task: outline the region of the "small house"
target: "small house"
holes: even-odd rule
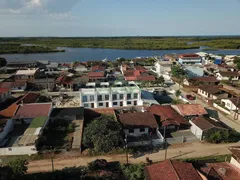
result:
[[[230,80],[228,81],[238,81],[240,76],[240,74],[238,72],[234,71],[218,71],[220,72],[216,73],[216,76],[218,80],[222,81],[226,80],[226,81]]]
[[[177,105],[172,105],[173,110],[174,109],[182,116],[186,119],[188,119],[188,120],[196,117],[203,116],[208,114],[206,110],[199,104],[179,104]]]
[[[227,131],[229,130],[218,121],[213,120],[209,118],[203,117],[202,116],[197,118],[196,118],[189,121],[191,125],[191,131],[198,139],[202,140],[204,139],[206,134],[211,131]]]
[[[208,100],[218,100],[228,98],[228,93],[225,93],[227,92],[223,90],[225,89],[218,87],[220,86],[203,86],[198,88],[198,92],[197,92],[202,98],[208,102]]]
[[[123,128],[125,135],[136,136],[140,136],[145,134],[148,135],[151,133],[156,132],[158,129],[158,124],[154,116],[154,115],[149,112],[139,112],[129,113],[129,112],[127,113],[119,114],[119,120],[123,127]]]
[[[236,146],[238,147],[230,147],[229,150],[231,151],[232,155],[230,162],[230,163],[240,169],[240,146]]]

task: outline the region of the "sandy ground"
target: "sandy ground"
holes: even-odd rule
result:
[[[182,145],[177,145],[169,147],[167,151],[167,159],[188,158],[198,157],[211,156],[221,155],[226,154],[230,154],[229,147],[234,146],[240,146],[240,143],[224,144],[214,145],[216,144],[201,143],[197,142],[197,143],[186,144]],[[66,157],[54,159],[54,169],[61,169],[66,167],[81,166],[86,166],[90,162],[98,158],[101,159],[106,159],[108,162],[117,161],[124,163],[126,162],[126,154],[121,154],[119,155],[98,156],[92,157]],[[41,172],[52,171],[52,166],[50,158],[45,160],[41,160],[33,161],[29,162],[28,167],[28,173]],[[165,159],[165,150],[158,151],[160,152],[139,156],[137,159],[129,155],[129,163],[137,163],[146,162],[146,157],[148,157],[155,162],[161,161]]]

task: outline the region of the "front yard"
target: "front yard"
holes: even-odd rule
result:
[[[49,123],[49,124],[45,129],[42,136],[39,141],[38,145],[38,149],[40,150],[59,149],[69,149],[71,148],[72,140],[73,136],[74,126],[71,122],[64,120],[59,119],[59,120]]]

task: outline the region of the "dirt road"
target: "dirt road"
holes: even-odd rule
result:
[[[230,154],[229,147],[234,146],[240,146],[240,143],[224,144],[214,145],[216,144],[198,143],[185,144],[175,145],[168,148],[167,153],[167,159],[188,158],[208,156],[213,156],[226,154]],[[62,158],[54,159],[54,169],[61,169],[65,167],[81,166],[85,166],[90,162],[98,158],[105,159],[110,162],[113,161],[119,161],[125,164],[126,160],[126,154],[122,154],[120,155],[99,156],[93,157],[82,157],[68,158],[66,159]],[[42,160],[33,161],[29,162],[28,169],[28,173],[41,172],[51,171],[52,169],[51,159],[46,159]],[[137,158],[134,158],[129,155],[129,163],[136,163],[145,162],[147,156],[148,157],[155,162],[159,161],[164,160],[165,156],[165,149],[158,152],[151,154],[143,155]]]

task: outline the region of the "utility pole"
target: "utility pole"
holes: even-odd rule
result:
[[[54,172],[54,168],[53,155],[51,155],[51,159],[52,167],[52,172]]]
[[[125,140],[124,138],[125,143],[126,155],[126,163],[128,166],[129,161],[128,163],[128,155],[127,142],[127,135],[125,135]]]
[[[165,138],[165,161],[167,158],[167,140]]]

